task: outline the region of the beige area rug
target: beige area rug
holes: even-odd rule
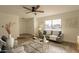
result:
[[[32,37],[33,39],[32,35],[24,34],[20,35],[21,36],[17,39],[18,41],[18,45],[20,46],[24,46],[24,50],[28,53],[74,53],[79,52],[75,50],[73,45],[65,44],[59,44],[55,42],[52,42],[50,41],[46,44],[43,43],[38,40],[33,40]],[[72,47],[71,48],[71,46],[72,46]]]
[[[67,46],[64,46],[59,44],[59,45],[56,43],[51,42],[50,44],[50,42],[45,44],[41,42],[38,40],[32,40],[28,41],[21,44],[23,45],[26,52],[29,53],[73,53],[78,52],[74,50]],[[53,43],[53,44],[52,45],[52,43]]]

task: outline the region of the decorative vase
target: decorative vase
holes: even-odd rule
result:
[[[47,40],[45,34],[44,37],[43,42],[45,42],[45,43],[49,41]]]
[[[14,46],[14,39],[13,36],[12,38],[10,34],[7,41],[8,46],[11,48],[15,47]]]

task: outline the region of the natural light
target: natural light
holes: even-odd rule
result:
[[[45,23],[45,30],[61,30],[61,19],[57,19],[53,20],[46,20]]]
[[[60,24],[61,26],[61,19],[55,19],[57,20],[53,20],[52,23],[53,24]]]

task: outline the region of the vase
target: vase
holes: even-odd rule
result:
[[[10,48],[13,48],[14,46],[14,39],[10,34],[7,41],[7,43]]]
[[[48,41],[46,38],[45,34],[44,37],[43,42],[47,43]]]

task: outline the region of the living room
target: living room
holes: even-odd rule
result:
[[[78,18],[79,20],[79,6],[75,5],[77,6],[67,5],[68,6],[64,5],[60,6],[62,5],[23,5],[25,6],[21,5],[22,6],[16,5],[3,5],[5,6],[0,6],[0,37],[2,37],[4,35],[8,37],[8,35],[4,27],[6,23],[7,24],[11,23],[11,34],[13,38],[14,38],[16,42],[15,42],[16,47],[12,48],[12,49],[14,53],[17,53],[17,49],[18,51],[20,48],[21,52],[23,50],[27,50],[22,52],[21,53],[25,52],[28,53],[37,53],[35,52],[40,53],[40,52],[43,53],[45,52],[50,53],[56,53],[61,52],[59,53],[65,52],[63,53],[68,52],[72,53],[74,52],[78,52],[77,49],[78,45],[78,41],[77,36],[78,38],[79,23],[77,22],[79,22]],[[55,37],[50,40],[46,38],[46,36],[50,38],[52,34],[52,31],[54,34],[54,28],[52,28],[52,27],[54,23],[59,24],[58,27],[60,30],[57,29],[58,32],[61,31],[63,35],[63,38],[59,40],[61,40],[61,42],[60,42],[56,40],[54,40],[54,38],[57,39],[57,37]],[[26,8],[28,8],[32,9],[34,7],[38,7],[38,11],[43,11],[40,13],[41,12],[32,11],[34,10],[30,11]],[[38,32],[40,31],[43,36],[43,38],[40,37]],[[34,43],[38,41],[37,40],[41,40],[39,42],[37,43]],[[44,35],[43,31],[47,32]],[[47,42],[43,42],[45,40],[49,41]],[[45,43],[44,48],[43,45],[44,43]],[[56,22],[53,20],[57,20]],[[36,41],[33,42],[33,40],[34,40]],[[48,24],[46,22],[47,20]],[[30,13],[27,12],[32,12]],[[46,23],[47,25],[44,24]],[[50,26],[48,27],[45,26]],[[40,43],[41,44],[37,44],[39,43]],[[31,45],[30,47],[28,46]],[[41,42],[43,43],[40,42],[41,41],[43,41]],[[57,35],[58,37],[58,34]],[[20,46],[22,47],[19,47]],[[36,46],[38,47],[35,47]],[[51,47],[53,48],[50,48]]]

